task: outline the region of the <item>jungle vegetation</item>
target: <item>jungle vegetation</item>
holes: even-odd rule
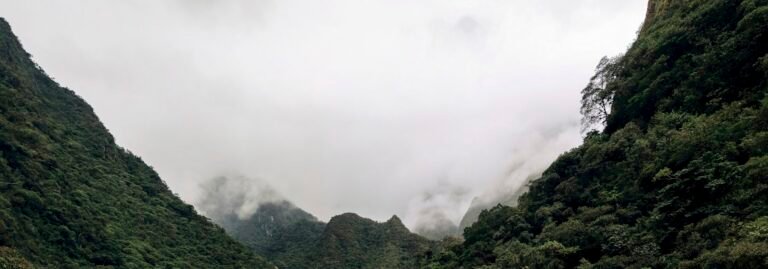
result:
[[[231,238],[171,192],[154,170],[132,153],[116,145],[113,138],[94,113],[91,107],[72,91],[60,86],[30,59],[4,19],[0,19],[0,268],[274,268]]]
[[[605,126],[601,131],[593,130],[586,134],[582,145],[563,154],[537,179],[515,207],[498,206],[481,213],[478,222],[464,230],[464,242],[427,255],[421,266],[428,268],[768,268],[768,95],[768,0],[650,0],[647,18],[636,40],[624,55],[601,59],[596,74],[583,91],[582,110],[586,127]]]

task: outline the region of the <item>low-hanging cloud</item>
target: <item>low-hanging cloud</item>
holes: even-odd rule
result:
[[[557,155],[579,143],[579,92],[601,56],[618,54],[632,41],[644,15],[646,1],[584,0],[521,1],[517,0],[427,0],[421,1],[359,0],[301,1],[297,0],[167,1],[132,0],[24,1],[0,0],[0,9],[36,61],[60,82],[85,98],[123,146],[142,156],[183,199],[192,202],[202,199],[199,183],[231,171],[262,180],[295,204],[325,220],[338,213],[352,211],[381,221],[396,213],[412,228],[447,219],[456,225],[474,197],[492,197],[520,187],[528,176],[544,169]]]
[[[231,216],[235,216],[240,219],[246,219],[259,209],[260,205],[268,203],[279,203],[285,201],[285,198],[280,195],[271,187],[259,179],[249,178],[242,175],[221,175],[201,183],[200,186],[202,193],[195,205],[197,209],[210,218],[216,220],[221,220]]]

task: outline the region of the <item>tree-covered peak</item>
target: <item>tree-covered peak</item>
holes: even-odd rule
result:
[[[393,215],[391,218],[386,221],[387,224],[391,226],[400,227],[405,227],[401,220],[397,215]]]
[[[768,20],[768,11],[764,0],[728,1],[724,0],[708,1],[659,0],[649,2],[649,17],[636,41],[616,64],[614,74],[601,94],[612,99],[611,113],[607,118],[606,132],[614,132],[631,121],[643,128],[649,124],[655,114],[660,112],[713,113],[724,106],[737,102],[752,106],[758,105],[766,86],[765,82],[768,35],[765,30]]]
[[[39,68],[25,51],[5,20],[0,19],[0,268],[94,268],[269,268],[273,267],[232,239],[172,193],[156,173],[138,157],[118,146],[88,104],[73,92],[58,85]]]
[[[478,221],[464,231],[465,242],[431,256],[424,265],[434,268],[768,268],[768,239],[759,231],[768,229],[765,220],[768,215],[768,186],[765,180],[768,173],[768,13],[768,0],[651,0],[648,17],[635,42],[623,56],[603,60],[585,90],[582,110],[588,123],[605,123],[605,130],[588,132],[582,145],[562,154],[539,178],[532,181],[529,190],[515,207],[499,206],[482,212]]]

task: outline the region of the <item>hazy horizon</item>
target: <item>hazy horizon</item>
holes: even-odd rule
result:
[[[410,229],[442,217],[457,223],[475,196],[490,197],[515,191],[529,175],[538,173],[563,152],[581,143],[579,106],[580,95],[601,56],[621,54],[631,44],[643,20],[647,0],[519,1],[381,1],[256,1],[238,0],[217,2],[195,1],[83,1],[65,2],[0,0],[1,16],[7,19],[32,57],[55,80],[84,98],[121,145],[144,159],[182,199],[194,205],[201,196],[201,184],[220,175],[235,175],[261,181],[300,207],[324,220],[341,213],[351,212],[381,221],[398,214]]]

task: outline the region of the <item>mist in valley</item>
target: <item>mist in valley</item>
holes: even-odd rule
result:
[[[247,219],[264,203],[287,201],[325,221],[337,214],[352,212],[382,222],[397,214],[410,229],[424,234],[455,232],[471,204],[488,205],[504,201],[540,173],[561,153],[581,143],[580,92],[601,56],[622,53],[631,42],[642,21],[647,1],[582,0],[516,1],[489,0],[361,1],[246,1],[109,1],[20,1],[0,0],[0,8],[38,64],[46,67],[46,72],[89,102],[121,146],[131,150],[153,166],[173,191],[210,218],[231,214]]]

